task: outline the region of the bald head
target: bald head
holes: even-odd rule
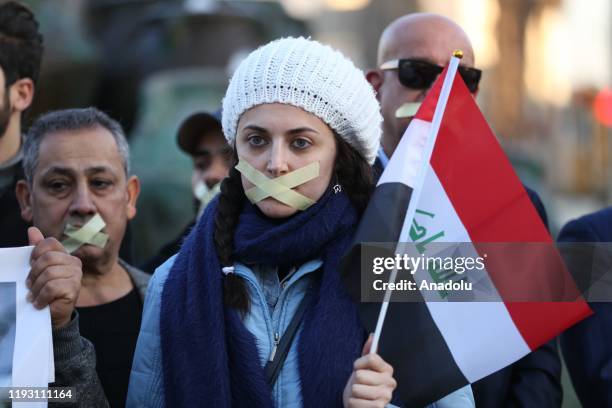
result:
[[[474,67],[474,55],[471,42],[461,27],[448,18],[438,14],[428,13],[414,13],[399,18],[390,24],[384,31],[380,39],[378,51],[378,67],[385,62],[403,59],[409,59],[427,62],[440,66],[448,65],[454,50],[460,49],[465,54],[459,64],[466,67]],[[376,91],[381,108],[381,113],[383,117],[383,135],[380,143],[386,155],[390,158],[406,129],[411,119],[408,112],[414,111],[414,105],[423,101],[429,90],[429,85],[425,88],[412,88],[401,83],[397,69],[376,69],[368,70],[366,77]],[[472,94],[476,95],[477,90]]]
[[[378,49],[378,65],[390,60],[405,58],[422,59],[440,65],[447,65],[454,50],[460,49],[465,53],[461,64],[473,68],[475,61],[472,45],[467,35],[460,26],[445,16],[431,13],[415,13],[400,17],[394,21],[386,28],[381,36]]]

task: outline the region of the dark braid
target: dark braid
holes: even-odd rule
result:
[[[374,186],[371,166],[366,161],[359,153],[340,137],[336,135],[337,145],[337,155],[336,159],[335,170],[338,181],[342,188],[347,194],[351,202],[360,216],[365,210],[373,191]]]
[[[215,220],[214,242],[221,266],[233,266],[234,261],[233,256],[234,247],[233,242],[234,232],[238,224],[239,217],[243,209],[246,197],[244,191],[241,180],[241,174],[232,166],[228,177],[224,179],[221,185],[218,208]],[[250,307],[250,299],[244,281],[233,274],[224,277],[223,290],[224,304],[228,306],[234,307],[244,313],[248,311]]]

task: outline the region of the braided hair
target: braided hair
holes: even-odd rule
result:
[[[218,208],[215,221],[214,241],[219,260],[222,267],[230,266],[234,264],[233,254],[234,250],[233,239],[240,215],[244,207],[246,198],[242,184],[240,173],[232,166],[228,177],[223,180],[220,190]],[[373,177],[371,168],[363,156],[337,135],[335,135],[337,150],[335,173],[338,182],[342,187],[360,216],[366,207],[373,190]],[[224,277],[223,290],[224,305],[235,308],[245,315],[250,308],[250,300],[244,280],[233,274]],[[234,164],[238,161],[237,153],[234,148]]]

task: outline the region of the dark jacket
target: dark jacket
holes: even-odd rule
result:
[[[585,408],[596,407],[612,407],[612,303],[592,302],[590,306],[595,314],[567,330],[560,337],[561,348],[575,390],[580,401]],[[612,242],[612,206],[569,222],[562,229],[557,240],[564,242]]]
[[[52,330],[55,371],[55,382],[49,386],[56,387],[75,387],[70,402],[63,403],[50,402],[48,406],[56,408],[62,407],[71,408],[75,407],[84,408],[97,408],[108,407],[107,400],[96,372],[96,356],[93,344],[79,334],[78,315],[75,311],[71,321],[66,327]]]
[[[561,364],[556,340],[552,340],[511,365],[478,381],[472,385],[477,408],[522,407],[552,408],[561,406],[563,394],[560,380],[561,376]],[[525,186],[525,188],[533,204],[545,225],[548,227],[548,221],[545,209],[537,193]]]

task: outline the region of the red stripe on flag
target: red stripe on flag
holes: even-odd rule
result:
[[[454,208],[474,243],[513,242],[553,242],[522,184],[514,172],[503,151],[460,76],[456,75],[438,135],[432,158],[432,165]],[[570,303],[506,302],[506,306],[519,331],[532,350],[552,338],[566,328],[590,314],[590,310],[583,300]],[[517,299],[515,291],[519,289],[528,291],[529,282],[513,280],[513,269],[520,267],[521,259],[514,259],[488,271],[502,298]],[[428,95],[416,116],[428,121],[433,117],[432,108],[437,101],[442,82],[443,73]],[[572,281],[563,267],[564,273],[554,277],[562,285]]]
[[[436,106],[441,90],[443,79],[446,75],[447,67],[434,83],[422,103],[414,117],[428,122],[432,122]]]

